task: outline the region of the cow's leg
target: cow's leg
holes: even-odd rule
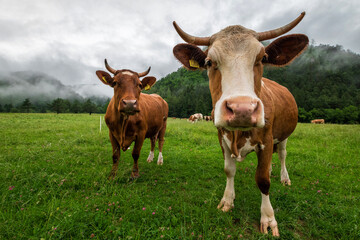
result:
[[[290,181],[288,173],[286,167],[285,161],[287,153],[286,148],[287,139],[285,139],[285,140],[279,143],[278,146],[278,154],[281,164],[281,183],[283,183],[285,185],[291,185],[291,181]]]
[[[132,171],[131,176],[131,178],[138,178],[139,176],[138,164],[138,160],[140,155],[140,153],[143,143],[145,139],[145,134],[143,135],[138,135],[137,140],[136,138],[134,149],[133,147],[132,155],[134,162]]]
[[[147,160],[148,163],[152,162],[154,157],[154,152],[156,140],[156,136],[152,136],[154,137],[150,138],[151,144],[151,149],[148,157]]]
[[[279,236],[279,230],[278,232],[277,222],[275,218],[274,213],[269,197],[270,182],[270,178],[269,171],[271,163],[273,149],[273,145],[272,140],[268,143],[267,143],[263,149],[257,152],[258,158],[258,164],[256,172],[256,182],[261,192],[262,200],[261,209],[260,232],[268,234],[268,227],[270,227],[272,231],[272,236]]]
[[[109,132],[109,135],[112,146],[113,152],[112,158],[113,160],[113,164],[112,169],[109,176],[109,180],[113,180],[116,175],[118,168],[119,161],[120,155],[120,147],[118,142],[114,136],[113,136],[111,132]]]
[[[224,156],[224,169],[227,179],[226,186],[223,197],[218,205],[218,209],[222,208],[222,211],[226,212],[230,210],[230,209],[234,207],[235,192],[234,187],[234,178],[236,171],[236,158],[232,158],[231,155],[231,151],[224,141],[222,141],[223,150]]]
[[[162,129],[160,130],[158,140],[159,138],[159,153],[157,163],[158,165],[162,165],[163,163],[163,157],[162,153],[163,145],[165,140],[164,135],[165,137],[166,126],[166,122],[164,122],[164,125]]]

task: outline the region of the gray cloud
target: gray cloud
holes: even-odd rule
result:
[[[152,66],[151,74],[159,79],[181,67],[172,54],[172,46],[183,41],[172,28],[172,21],[176,20],[181,27],[191,34],[202,36],[210,35],[229,25],[239,24],[257,31],[264,31],[284,25],[295,18],[303,11],[307,13],[304,19],[292,32],[305,33],[318,44],[344,45],[342,46],[360,54],[360,46],[357,42],[360,38],[360,3],[354,0],[346,1],[337,0],[329,2],[324,0],[318,1],[289,1],[281,0],[267,1],[263,0],[252,2],[243,0],[237,1],[192,1],[188,0],[162,1],[121,1],[111,0],[99,2],[94,0],[86,1],[56,1],[36,0],[32,1],[20,0],[14,1],[0,0],[3,11],[0,21],[2,36],[0,40],[0,72],[33,70],[43,72],[58,79],[65,85],[69,85],[77,92],[83,95],[93,94],[111,96],[112,90],[97,79],[95,71],[99,69],[104,70],[104,57],[115,68],[125,68],[140,72]]]

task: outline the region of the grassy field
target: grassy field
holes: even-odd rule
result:
[[[122,153],[117,177],[113,182],[106,180],[112,165],[111,148],[106,125],[99,132],[99,115],[45,114],[0,114],[0,239],[240,239],[272,239],[271,234],[266,236],[259,233],[260,210],[261,196],[254,179],[256,164],[256,155],[252,152],[243,163],[238,163],[235,181],[236,197],[234,210],[224,213],[216,209],[225,188],[226,177],[223,171],[223,161],[215,127],[209,122],[190,124],[185,120],[169,119],[164,148],[164,166],[156,166],[157,149],[153,163],[147,163],[146,159],[150,149],[150,140],[145,141],[139,161],[141,177],[133,182],[129,180],[132,165],[131,150]],[[300,124],[288,142],[287,166],[292,186],[282,186],[280,182],[280,165],[277,155],[273,155],[273,170],[270,196],[282,239],[360,239],[360,168],[360,125],[322,125]]]

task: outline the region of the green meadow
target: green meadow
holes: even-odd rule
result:
[[[255,182],[255,173],[257,162],[255,153],[249,154],[243,163],[237,163],[235,208],[226,214],[216,208],[223,195],[226,179],[223,169],[223,160],[216,129],[211,122],[190,123],[185,120],[169,118],[163,153],[164,159],[163,167],[156,165],[158,150],[152,163],[146,163],[150,148],[150,140],[146,140],[142,149],[139,162],[140,178],[133,181],[129,179],[132,166],[131,149],[122,153],[117,177],[111,182],[107,178],[112,166],[111,149],[107,128],[104,122],[100,133],[100,115],[75,114],[0,114],[0,239],[242,239],[272,239],[272,235],[262,235],[259,231],[261,196]],[[360,125],[321,125],[299,124],[288,142],[287,166],[292,186],[283,186],[280,182],[280,165],[277,154],[273,156],[270,197],[278,224],[281,239],[360,239],[360,147]]]

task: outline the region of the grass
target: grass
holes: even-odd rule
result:
[[[259,230],[261,196],[254,179],[257,158],[254,153],[250,154],[243,163],[237,163],[235,208],[230,212],[224,213],[216,209],[225,188],[226,179],[223,170],[223,161],[215,127],[209,121],[192,124],[180,119],[169,119],[163,153],[164,166],[156,166],[157,149],[153,163],[147,163],[146,159],[150,149],[150,140],[145,141],[139,161],[141,177],[133,182],[129,180],[132,165],[131,150],[122,153],[117,177],[113,182],[106,180],[112,165],[111,148],[106,125],[99,132],[99,115],[61,114],[0,114],[0,239],[240,239],[272,239],[271,235],[262,235]],[[360,206],[359,202],[360,188],[359,161],[360,125],[322,125],[300,124],[288,142],[287,166],[292,184],[285,187],[280,184],[280,165],[277,155],[273,155],[273,170],[270,196],[282,239],[360,239]]]

